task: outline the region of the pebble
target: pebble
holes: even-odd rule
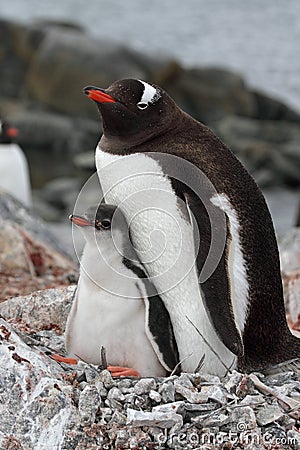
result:
[[[149,394],[149,398],[152,400],[157,403],[160,403],[162,399],[160,394],[156,391],[154,390],[150,390]]]
[[[102,381],[105,388],[110,389],[115,386],[116,386],[116,383],[113,378],[111,374],[108,370],[104,370],[100,373],[99,380]]]
[[[125,446],[130,436],[128,431],[125,429],[121,429],[117,431],[117,435],[116,437],[115,444],[116,448],[124,448],[124,444]],[[125,419],[125,424],[126,422],[126,418],[124,415]]]
[[[193,404],[202,403],[207,403],[209,397],[208,397],[207,393],[199,392],[195,390],[195,388],[190,389],[176,382],[174,384],[175,388],[175,392],[183,397],[190,403],[195,403]]]
[[[264,399],[263,395],[259,394],[255,395],[245,395],[247,396],[243,398],[239,404],[245,406],[255,406],[264,403],[265,400]]]
[[[180,385],[185,387],[189,389],[193,388],[194,385],[193,384],[190,378],[190,374],[184,373],[182,373],[178,378],[178,379],[174,381],[175,386],[176,385]]]
[[[147,394],[151,391],[149,390],[155,390],[156,388],[156,383],[154,379],[152,378],[143,378],[136,383],[134,387],[134,393],[138,395]]]
[[[176,402],[159,405],[152,408],[152,411],[167,412],[172,412],[172,411],[176,413],[183,414],[184,412],[185,406],[185,402],[181,401],[176,401]]]
[[[265,382],[267,385],[271,387],[276,386],[276,387],[281,386],[289,382],[290,382],[293,372],[287,371],[289,372],[285,372],[272,375],[268,377],[267,378]]]
[[[176,413],[172,411],[166,412],[154,411],[150,412],[146,411],[139,411],[129,408],[127,410],[127,425],[138,426],[146,426],[164,428],[170,428],[177,424],[183,425],[183,419],[181,415]]]
[[[267,425],[280,419],[283,417],[283,413],[281,409],[275,404],[271,405],[267,405],[263,407],[256,413],[256,417],[258,425],[263,426]]]
[[[230,393],[236,393],[236,389],[237,385],[241,382],[243,375],[235,370],[231,372],[233,373],[228,374],[226,378],[226,382],[224,384],[225,389]]]
[[[106,399],[104,403],[106,405],[114,410],[117,410],[122,411],[123,407],[122,403],[117,400],[113,399]]]
[[[287,433],[287,438],[291,441],[289,442],[293,442],[293,450],[300,450],[300,432],[295,430],[289,430]]]
[[[133,393],[134,389],[132,385],[132,380],[130,379],[122,378],[117,382],[117,386],[123,394]]]
[[[108,407],[101,407],[100,410],[101,417],[102,423],[106,423],[110,420],[113,413],[112,409]]]
[[[296,426],[296,420],[289,416],[290,415],[285,415],[277,422],[279,422],[281,426],[282,426],[287,430],[289,430]]]
[[[201,390],[201,393],[206,395],[208,399],[210,399],[220,404],[221,405],[223,405],[227,403],[226,396],[220,386],[203,386]]]
[[[124,394],[116,387],[112,387],[109,391],[107,397],[107,399],[111,400],[115,400],[120,402],[124,402],[125,398]]]
[[[200,420],[199,419],[195,420],[194,421],[204,427],[219,427],[229,423],[230,420],[228,415],[224,413],[221,413],[217,412],[212,414],[208,417],[204,419]]]
[[[215,385],[221,384],[220,378],[217,376],[209,374],[201,373],[200,375],[201,381],[201,385],[205,384],[204,383],[208,384]]]
[[[101,381],[97,378],[96,377],[94,383],[96,387],[101,398],[106,398],[107,396],[108,391],[107,390],[104,386],[103,382]]]
[[[97,368],[91,365],[87,365],[85,368],[84,372],[86,380],[88,383],[93,382],[98,375],[98,373]]]
[[[118,411],[114,411],[110,420],[111,423],[117,423],[119,425],[125,425],[126,423],[126,416]]]
[[[186,411],[189,412],[195,412],[202,413],[211,411],[215,410],[218,406],[214,403],[210,403],[194,404],[185,403],[184,406]]]
[[[174,384],[170,381],[167,382],[160,385],[158,391],[162,398],[162,401],[165,403],[174,402],[175,398],[175,389]]]
[[[245,446],[244,449],[245,450],[265,450],[265,447],[263,447],[259,444],[255,442],[251,442],[251,443]]]
[[[256,418],[255,414],[253,410],[250,406],[246,406],[242,407],[237,407],[232,409],[231,414],[231,421],[233,425],[233,431],[241,432],[242,431],[247,431],[255,429],[257,426]]]
[[[95,422],[96,414],[98,410],[101,403],[101,399],[99,395],[98,391],[94,385],[87,385],[84,389],[80,394],[79,399],[79,403],[78,407],[80,416],[85,425],[90,425]]]

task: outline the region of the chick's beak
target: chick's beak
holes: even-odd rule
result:
[[[71,214],[69,217],[69,220],[76,225],[82,227],[93,226],[93,225],[89,220],[84,217]]]

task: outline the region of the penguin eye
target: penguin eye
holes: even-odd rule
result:
[[[147,108],[148,107],[148,103],[140,102],[138,104],[137,102],[137,107],[141,110],[143,110]]]
[[[102,228],[107,229],[109,229],[111,227],[111,223],[109,219],[104,219],[101,223]]]

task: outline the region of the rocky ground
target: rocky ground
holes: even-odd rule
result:
[[[232,371],[223,379],[202,373],[174,375],[166,378],[129,378],[113,379],[105,368],[81,363],[74,366],[55,362],[49,355],[54,352],[63,353],[63,329],[70,308],[75,286],[36,292],[28,296],[10,299],[0,305],[0,356],[1,402],[0,449],[68,450],[99,449],[209,449],[233,448],[248,449],[300,449],[300,370],[291,365],[289,369],[275,374],[244,374]]]

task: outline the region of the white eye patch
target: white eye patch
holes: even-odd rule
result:
[[[161,96],[161,95],[160,91],[147,83],[141,80],[137,80],[144,86],[144,90],[141,98],[137,105],[139,109],[145,109],[151,104],[155,103]]]

